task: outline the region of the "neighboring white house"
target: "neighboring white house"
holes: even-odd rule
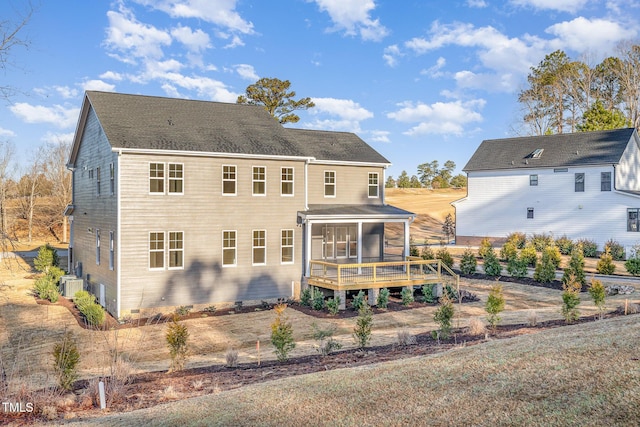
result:
[[[452,203],[456,210],[456,244],[473,245],[485,237],[500,241],[512,232],[537,233],[550,233],[556,238],[565,235],[572,239],[586,238],[595,241],[601,250],[606,241],[614,239],[626,248],[627,252],[640,241],[640,138],[634,128],[616,130],[489,140],[484,140],[464,168],[468,178],[467,196]]]

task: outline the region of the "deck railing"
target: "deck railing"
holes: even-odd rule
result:
[[[449,280],[453,279],[457,285],[460,277],[439,259],[425,260],[418,257],[407,257],[406,261],[393,261],[362,263],[334,263],[316,260],[310,261],[310,270],[309,283],[318,286],[325,287],[336,290],[345,289],[354,289],[371,287],[375,288],[380,287],[406,286],[415,284],[444,281],[447,275]]]

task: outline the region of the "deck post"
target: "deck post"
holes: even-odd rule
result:
[[[339,307],[338,305],[339,310],[346,310],[346,291],[344,291],[334,290],[334,299],[338,299],[339,297]]]
[[[380,290],[379,288],[371,288],[369,289],[368,290],[368,302],[370,306],[373,306],[377,304],[377,300]]]

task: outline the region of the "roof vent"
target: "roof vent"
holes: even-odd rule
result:
[[[544,149],[539,148],[537,149],[536,149],[524,158],[540,158],[544,150]]]

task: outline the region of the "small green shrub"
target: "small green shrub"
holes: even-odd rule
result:
[[[333,338],[333,336],[336,330],[336,326],[332,325],[327,329],[321,329],[316,323],[312,323],[313,334],[313,338],[318,342],[318,350],[323,357],[326,356],[332,352],[341,348],[342,348],[342,344],[341,344]]]
[[[516,247],[515,243],[511,242],[506,242],[501,249],[500,254],[500,259],[507,262],[517,257],[518,253],[517,247]]]
[[[535,268],[537,264],[537,258],[538,260],[537,252],[535,248],[532,244],[528,244],[520,251],[520,257],[526,262],[527,266]]]
[[[358,311],[358,315],[354,329],[353,335],[356,345],[361,349],[365,348],[368,344],[371,338],[373,320],[373,316],[372,311],[368,304],[363,304]]]
[[[588,239],[584,238],[578,240],[575,245],[580,245],[582,248],[583,256],[586,257],[593,258],[597,256],[597,249],[598,247],[595,241]]]
[[[57,267],[59,263],[59,258],[56,249],[52,247],[47,243],[39,249],[37,257],[34,260],[34,265],[37,270],[44,273],[48,273],[50,267]]]
[[[543,233],[534,233],[531,237],[530,241],[538,252],[542,252],[546,247],[551,246],[555,244],[554,240],[551,234]]]
[[[605,253],[608,249],[613,260],[620,261],[625,259],[625,252],[624,248],[621,244],[614,240],[610,239],[605,243],[604,248]]]
[[[339,310],[340,302],[340,298],[341,297],[337,296],[334,298],[329,298],[326,302],[326,306],[328,310],[329,314],[334,315],[338,314]]]
[[[48,300],[53,303],[57,302],[60,296],[57,284],[51,280],[51,279],[47,274],[35,280],[33,289],[33,293],[39,298],[44,300]]]
[[[516,256],[515,258],[510,259],[507,263],[507,271],[511,276],[520,278],[528,276],[528,268],[527,261],[520,256]]]
[[[413,287],[403,287],[402,291],[401,292],[401,297],[402,303],[404,306],[408,306],[412,303],[414,302]]]
[[[426,239],[424,245],[421,250],[420,255],[422,259],[427,260],[435,259],[435,255],[431,247],[428,244]]]
[[[354,310],[359,311],[362,306],[364,305],[368,305],[369,304],[365,304],[365,294],[363,290],[360,290],[357,295],[353,296],[352,300],[351,305]]]
[[[454,301],[458,300],[459,296],[458,292],[457,291],[452,285],[448,284],[444,286],[444,292],[450,300]]]
[[[500,275],[502,271],[502,267],[492,247],[486,253],[484,257],[483,264],[485,274],[492,277],[495,277]]]
[[[179,316],[184,316],[188,315],[191,310],[191,308],[187,306],[180,306],[175,309],[175,313]]]
[[[85,319],[88,325],[93,326],[101,326],[105,319],[105,313],[103,309],[96,301],[93,295],[86,291],[82,290],[75,293],[74,298],[74,302],[76,306]]]
[[[410,238],[410,245],[409,247],[410,251],[410,256],[415,257],[419,257],[419,251],[412,236]]]
[[[563,302],[562,309],[562,313],[567,323],[571,323],[574,321],[579,319],[579,311],[577,307],[580,303],[580,298],[579,296],[582,285],[575,276],[569,275],[565,281],[563,281],[563,287],[562,298]]]
[[[274,310],[276,313],[276,318],[271,325],[271,341],[275,348],[275,353],[279,362],[286,361],[290,352],[295,348],[295,344],[293,336],[293,327],[284,312],[287,307],[287,305],[283,303],[274,306]]]
[[[467,248],[463,253],[460,263],[460,270],[462,274],[468,275],[475,274],[477,266],[477,261],[475,255],[471,249]]]
[[[430,284],[424,284],[421,288],[421,290],[424,302],[430,304],[434,303],[436,300],[436,298],[433,291],[434,287],[434,285]]]
[[[549,283],[556,279],[555,278],[556,271],[554,259],[555,253],[554,247],[548,246],[543,252],[540,261],[536,266],[533,279],[541,283]]]
[[[482,239],[482,240],[479,247],[478,254],[480,257],[484,258],[486,254],[488,251],[493,249],[493,245],[488,237],[486,237]]]
[[[436,259],[438,259],[449,268],[453,268],[454,260],[448,249],[446,247],[442,247],[444,248],[439,249],[436,254]]]
[[[488,314],[487,321],[494,331],[501,320],[499,315],[504,309],[505,305],[505,301],[503,293],[503,288],[501,284],[496,284],[492,286],[492,287],[485,305],[485,310]]]
[[[606,290],[604,286],[601,281],[592,278],[588,291],[595,305],[599,311],[599,318],[602,319],[605,308]]]
[[[635,245],[632,250],[630,256],[625,263],[625,268],[629,274],[636,276],[640,276],[640,245]]]
[[[166,341],[169,348],[171,359],[171,364],[169,372],[181,371],[184,367],[188,354],[188,344],[189,334],[187,326],[179,322],[178,316],[173,316],[172,322],[169,325],[166,334]]]
[[[454,314],[454,306],[453,302],[445,292],[442,298],[440,298],[440,306],[436,311],[434,315],[434,321],[439,325],[439,329],[437,333],[435,333],[436,336],[443,339],[448,339],[451,334],[452,326],[452,321]]]
[[[568,266],[569,267],[565,268],[562,280],[565,283],[570,280],[574,280],[578,282],[581,286],[586,284],[586,281],[584,269],[585,263],[581,245],[576,245],[572,251]]]
[[[574,244],[574,242],[565,235],[563,235],[563,236],[557,239],[556,239],[555,243],[559,250],[562,255],[569,255],[571,252],[573,248]]]
[[[560,252],[558,248],[555,244],[551,244],[548,248],[551,259],[555,268],[558,269],[560,266],[562,259],[561,253]]]
[[[71,332],[66,332],[63,337],[61,342],[55,344],[53,349],[54,365],[54,370],[57,376],[60,387],[66,390],[71,390],[73,383],[78,377],[77,365],[81,359]]]
[[[377,298],[376,304],[379,309],[386,309],[388,306],[390,291],[386,288],[382,288],[379,292]]]
[[[609,252],[609,247],[604,250],[606,251],[601,254],[600,258],[597,263],[596,267],[598,274],[609,275],[614,274],[616,266],[613,262],[613,258]]]
[[[319,311],[324,309],[325,305],[325,297],[323,292],[319,289],[314,287],[311,296],[311,305],[314,310],[318,310]]]
[[[311,289],[308,287],[301,291],[300,300],[300,304],[307,307],[311,306]]]
[[[526,234],[521,232],[513,232],[509,234],[508,234],[506,239],[506,243],[507,242],[513,243],[516,247],[518,249],[523,249],[526,243]]]

